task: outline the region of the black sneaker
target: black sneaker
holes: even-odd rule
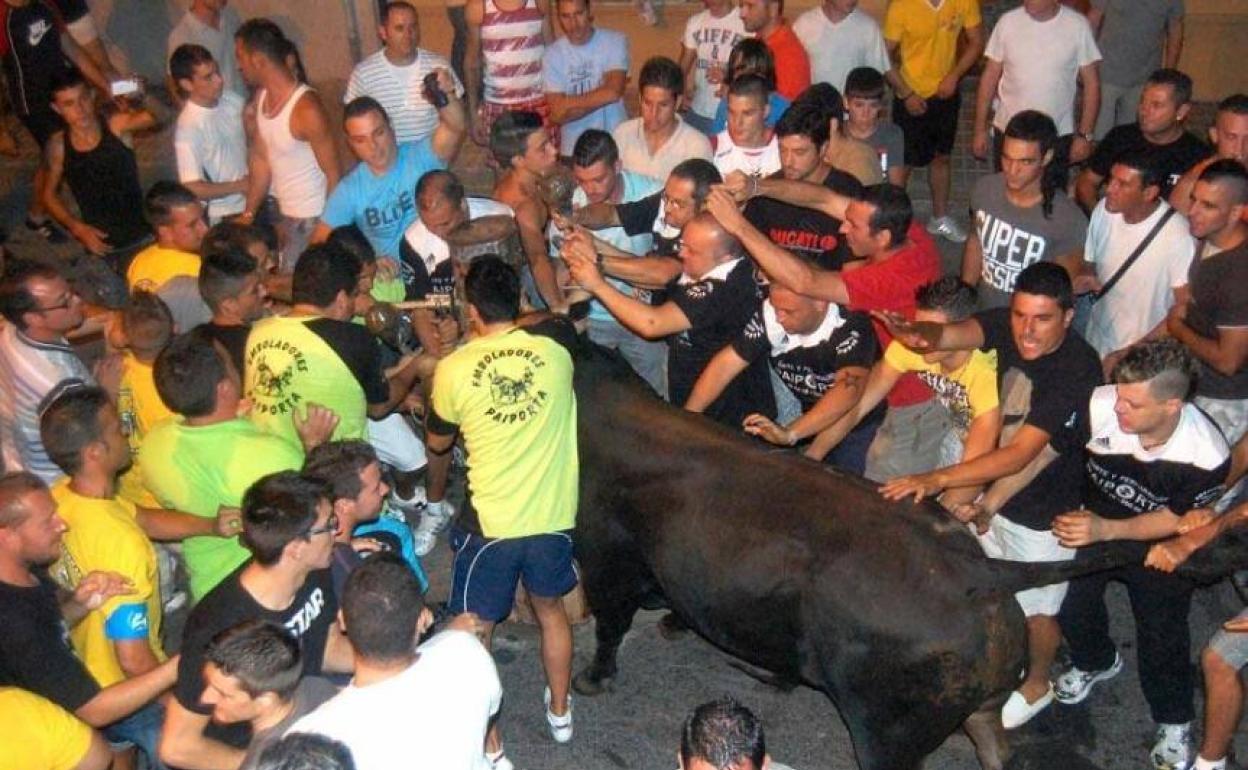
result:
[[[38,222],[28,217],[25,221],[25,227],[42,237],[50,243],[55,244],[62,244],[68,242],[69,236],[49,219]]]

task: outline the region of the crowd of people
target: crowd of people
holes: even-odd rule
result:
[[[668,53],[633,66],[628,35],[596,26],[590,0],[473,0],[447,8],[455,35],[449,59],[420,46],[420,14],[405,0],[378,4],[380,49],[354,66],[338,113],[307,80],[302,52],[272,19],[243,19],[222,0],[195,0],[169,36],[166,83],[176,116],[112,63],[84,0],[2,0],[0,46],[11,109],[42,150],[25,225],[36,238],[79,244],[81,256],[10,255],[0,285],[0,769],[137,767],[197,770],[425,767],[508,770],[502,685],[490,651],[494,629],[524,603],[540,629],[546,724],[555,743],[573,740],[573,635],[564,597],[574,590],[579,459],[572,377],[578,334],[619,353],[658,399],[875,483],[890,500],[934,498],[993,558],[1024,562],[1105,559],[1123,565],[1017,595],[1027,621],[1028,665],[1000,711],[1004,728],[1017,729],[1054,703],[1078,704],[1125,666],[1109,630],[1106,583],[1126,584],[1135,628],[1138,678],[1156,728],[1148,759],[1157,770],[1225,770],[1245,697],[1238,674],[1248,661],[1248,609],[1225,623],[1192,666],[1191,582],[1176,569],[1248,514],[1241,481],[1248,457],[1248,94],[1224,95],[1205,140],[1187,129],[1195,85],[1178,67],[1183,44],[1183,0],[1022,0],[988,26],[978,0],[891,0],[878,20],[850,0],[827,0],[788,21],[782,0],[704,0]],[[730,698],[698,707],[684,725],[677,759],[684,770],[773,769],[756,716]],[[977,71],[970,150],[993,167],[970,185],[968,220],[953,206],[952,160],[970,74]],[[134,136],[170,121],[177,177],[141,186]],[[496,180],[488,196],[472,195],[452,168],[468,141],[482,146]],[[433,601],[422,561],[443,538],[454,554],[444,610]],[[913,168],[924,168],[932,215],[921,223],[907,188]],[[503,221],[499,237],[468,254],[464,234]],[[191,605],[179,639],[162,632],[164,615]],[[960,268],[944,270],[938,241],[958,244]],[[466,487],[459,509],[448,500],[458,472]],[[1205,713],[1196,712],[1197,675],[1204,675]],[[632,72],[639,115],[628,116]]]

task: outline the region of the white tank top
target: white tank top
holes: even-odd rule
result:
[[[781,169],[781,165],[777,139],[773,133],[766,145],[756,148],[746,148],[735,145],[726,129],[718,134],[715,140],[714,165],[725,176],[732,171],[739,170],[750,176],[767,176]]]
[[[543,96],[542,67],[545,45],[542,32],[543,15],[535,0],[527,0],[524,6],[515,11],[503,11],[491,0],[484,0],[484,12],[480,35],[484,64],[483,83],[485,101],[497,104],[513,104],[535,100]]]
[[[265,116],[267,91],[260,91],[257,103],[257,129],[267,149],[267,158],[271,172],[271,187],[282,215],[293,218],[312,218],[321,216],[325,207],[327,180],[317,161],[310,143],[295,138],[290,131],[290,117],[294,107],[303,94],[312,90],[307,84],[301,84],[293,92],[279,113],[273,119]]]

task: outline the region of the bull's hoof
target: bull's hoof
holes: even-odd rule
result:
[[[690,632],[689,626],[678,616],[675,613],[669,612],[661,618],[657,624],[657,628],[661,637],[667,641],[675,641],[688,636]]]
[[[591,669],[585,669],[573,677],[572,688],[577,694],[588,697],[596,697],[609,690],[613,677],[609,676],[599,676],[593,673]]]

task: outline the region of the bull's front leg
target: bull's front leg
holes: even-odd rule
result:
[[[573,687],[580,695],[595,696],[604,692],[617,672],[617,652],[624,636],[631,626],[633,618],[652,583],[637,557],[619,555],[615,558],[605,558],[603,553],[582,561],[583,580],[587,599],[595,619],[596,649],[592,663],[574,677]]]

